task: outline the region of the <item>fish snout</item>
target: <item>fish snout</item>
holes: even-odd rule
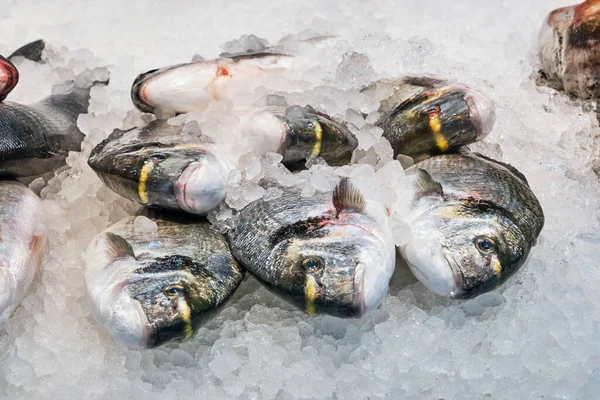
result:
[[[139,301],[132,299],[123,289],[114,304],[107,326],[113,338],[130,348],[143,349],[154,347],[155,335],[148,319]]]
[[[135,107],[144,112],[150,113],[154,113],[154,108],[148,102],[146,97],[145,88],[147,80],[151,78],[159,69],[154,69],[143,73],[139,74],[135,79],[132,85],[131,92],[131,97]]]
[[[217,207],[221,201],[225,198],[229,171],[217,156],[198,160],[191,163],[185,168],[175,183],[174,187],[175,197],[177,202],[181,209],[187,212],[195,214],[205,214]]]
[[[477,90],[471,89],[465,94],[464,98],[469,110],[469,116],[473,125],[475,126],[477,134],[477,140],[480,140],[486,137],[491,131],[494,125],[496,117],[495,112],[495,104],[491,99],[481,92]]]

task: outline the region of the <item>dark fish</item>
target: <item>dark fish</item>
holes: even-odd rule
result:
[[[380,116],[376,124],[384,130],[383,135],[391,144],[395,157],[401,154],[413,157],[441,154],[451,149],[466,145],[482,139],[491,131],[495,121],[495,107],[493,102],[481,92],[465,85],[427,77],[404,77],[392,80],[379,80],[362,91],[380,90],[388,86],[394,93],[382,102],[379,110]]]
[[[522,266],[544,225],[544,216],[542,208],[523,175],[512,166],[464,150],[459,153],[434,156],[416,164],[406,171],[415,186],[416,198],[410,206],[411,211],[407,219],[413,235],[409,243],[401,247],[402,254],[417,278],[436,294],[458,298],[469,298],[494,289],[502,284]]]
[[[242,281],[244,274],[232,256],[227,242],[223,236],[210,228],[210,224],[202,220],[178,219],[163,217],[154,217],[150,220],[156,223],[156,230],[146,230],[136,231],[135,217],[128,217],[99,234],[89,245],[83,257],[86,286],[93,313],[98,322],[107,328],[113,337],[127,346],[139,348],[153,348],[170,341],[187,339],[222,306]]]
[[[367,201],[346,179],[342,179],[332,195],[320,193],[309,198],[300,196],[299,192],[293,189],[286,189],[281,197],[273,200],[257,200],[239,212],[228,234],[233,254],[241,264],[271,290],[310,315],[325,313],[341,317],[356,317],[378,307],[386,294],[395,263],[395,247],[384,210],[377,205]]]
[[[589,0],[579,4],[556,9],[549,13],[544,22],[538,37],[538,49],[542,68],[537,84],[546,84],[558,90],[562,90],[583,99],[600,98],[600,88],[598,71],[600,67],[600,0]]]

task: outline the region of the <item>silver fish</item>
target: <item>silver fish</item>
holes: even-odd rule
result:
[[[229,173],[234,168],[213,144],[185,144],[180,140],[182,127],[169,125],[165,120],[156,120],[142,128],[134,128],[126,131],[116,130],[105,140],[93,149],[88,160],[90,166],[107,186],[120,195],[150,207],[156,206],[169,209],[180,210],[195,214],[204,214],[215,208],[225,197]]]
[[[579,4],[556,9],[549,13],[544,22],[538,36],[538,46],[539,56],[542,66],[537,83],[547,85],[583,99],[600,98],[600,88],[598,70],[600,66],[600,0],[589,0]]]
[[[385,211],[375,204],[365,200],[360,192],[352,186],[346,178],[341,180],[332,195],[320,193],[309,198],[301,196],[296,190],[286,189],[281,197],[271,200],[257,200],[239,212],[228,234],[233,254],[241,264],[271,290],[310,315],[325,313],[341,317],[357,317],[378,307],[386,294],[395,263],[395,247],[387,222]]]
[[[524,264],[544,225],[543,210],[523,175],[511,166],[462,149],[460,153],[435,156],[418,163],[406,171],[408,175],[407,184],[414,185],[416,194],[415,201],[409,205],[410,213],[407,219],[413,235],[412,239],[401,248],[402,255],[417,278],[431,290],[439,295],[457,298],[469,298],[494,289],[502,284]]]
[[[41,200],[26,186],[18,182],[4,181],[0,183],[0,322],[0,327],[7,321],[13,312],[23,299],[38,270],[42,260],[46,241],[46,234],[43,222],[43,210]]]
[[[482,139],[490,133],[495,122],[495,106],[492,100],[481,92],[466,85],[428,77],[407,76],[395,79],[386,79],[378,81],[362,90],[365,91],[392,90],[392,95],[382,101],[379,111],[380,116],[376,124],[384,130],[383,135],[392,145],[395,157],[401,154],[413,157],[435,155]]]
[[[210,102],[217,100],[230,99],[242,88],[246,90],[259,86],[263,77],[273,74],[279,74],[289,68],[292,55],[271,51],[260,51],[229,55],[215,59],[179,64],[149,71],[141,74],[134,80],[131,90],[132,101],[137,108],[144,112],[155,113],[158,109],[173,112],[182,113],[205,110]]]
[[[94,238],[83,255],[83,262],[86,286],[92,311],[97,321],[108,330],[114,339],[132,348],[151,348],[173,341],[189,339],[204,322],[214,314],[236,289],[245,275],[232,256],[226,240],[222,235],[212,230],[206,221],[152,216],[151,220],[157,224],[157,230],[136,232],[135,217],[127,217]]]

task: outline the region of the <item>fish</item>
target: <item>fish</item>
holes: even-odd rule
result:
[[[85,250],[82,257],[86,290],[93,316],[99,324],[107,329],[113,339],[131,348],[140,349],[154,348],[170,342],[180,342],[188,339],[225,304],[243,280],[245,274],[231,254],[227,241],[223,235],[212,230],[209,223],[201,219],[156,213],[147,215],[156,225],[156,230],[136,230],[136,218],[149,218],[129,216],[109,227],[94,238]]]
[[[310,104],[304,107],[293,105],[288,107],[278,106],[258,107],[245,110],[241,114],[241,128],[244,136],[251,145],[254,152],[261,155],[270,152],[278,153],[283,155],[282,163],[290,169],[302,169],[307,162],[318,157],[326,161],[329,165],[336,166],[346,165],[350,162],[353,152],[358,145],[358,140],[345,123],[316,110]]]
[[[463,84],[425,76],[406,76],[393,79],[382,79],[362,89],[364,93],[388,90],[393,94],[382,100],[378,111],[380,115],[375,125],[383,129],[383,137],[389,141],[394,151],[394,158],[401,154],[412,157],[418,160],[428,156],[440,154],[483,139],[490,133],[495,122],[495,104],[490,98],[480,91]]]
[[[0,54],[0,101],[4,100],[17,84],[19,79],[19,73],[12,61],[13,60],[19,57],[23,57],[32,61],[37,62],[41,61],[42,54],[45,47],[45,42],[42,40],[38,40],[27,44],[16,50],[7,59]]]
[[[43,221],[44,212],[42,202],[33,191],[23,184],[12,181],[0,181],[0,188],[0,327],[4,325],[24,298],[40,267],[43,258],[47,237],[46,228]]]
[[[412,238],[400,247],[401,254],[417,279],[436,294],[457,299],[471,298],[498,288],[519,270],[526,261],[544,225],[544,214],[541,206],[523,174],[510,165],[462,148],[454,153],[433,156],[415,164],[407,170],[405,184],[412,188],[413,196],[408,196],[409,202],[405,219],[412,232]]]
[[[182,127],[169,125],[166,120],[156,120],[143,127],[137,127],[127,130],[115,130],[92,150],[88,159],[88,164],[107,187],[122,196],[148,207],[157,207],[173,210],[181,210],[194,214],[206,214],[217,206],[225,197],[229,174],[233,166],[214,144],[186,144],[181,140]]]
[[[178,113],[197,112],[204,111],[210,103],[216,100],[232,99],[235,94],[242,90],[252,90],[262,84],[262,79],[267,76],[280,75],[290,68],[293,55],[282,52],[266,50],[233,54],[224,54],[219,58],[179,64],[148,71],[137,76],[132,84],[131,95],[133,103],[140,111],[148,113],[155,113],[159,110]]]
[[[540,85],[546,85],[558,90],[563,90],[569,94],[582,99],[600,99],[600,84],[597,71],[600,67],[600,0],[589,0],[578,4],[553,10],[546,17],[539,32],[537,46],[541,67],[536,83]]]
[[[342,178],[332,193],[318,193],[311,197],[302,197],[296,188],[285,188],[281,197],[269,200],[259,199],[249,204],[234,217],[231,229],[227,232],[233,255],[245,269],[252,274],[270,290],[309,315],[327,314],[343,318],[359,317],[377,308],[387,294],[390,279],[394,270],[396,251],[385,211],[380,204],[366,199],[347,178]]]

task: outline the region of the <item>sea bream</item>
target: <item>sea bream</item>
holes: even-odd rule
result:
[[[600,0],[588,0],[579,4],[556,9],[549,13],[544,21],[538,37],[538,47],[541,69],[537,84],[546,84],[558,90],[562,90],[583,99],[598,99],[600,95],[600,85],[598,71],[600,67]]]
[[[113,225],[93,239],[83,255],[84,276],[89,300],[94,318],[107,329],[114,339],[132,348],[153,348],[168,342],[188,339],[222,306],[243,280],[244,274],[231,254],[228,244],[224,236],[212,230],[208,222],[197,219],[152,215],[149,219],[156,224],[156,230],[136,228],[136,219],[145,217],[128,217]]]
[[[184,211],[196,214],[205,214],[215,208],[225,197],[229,174],[234,168],[234,161],[229,159],[222,146],[214,144],[186,144],[182,138],[183,127],[170,125],[166,120],[156,120],[143,127],[134,128],[126,131],[116,130],[106,139],[94,148],[89,157],[88,164],[109,188],[121,195],[149,207],[159,207]],[[284,166],[294,167],[316,157],[320,157],[333,165],[344,164],[348,162],[357,143],[356,139],[346,126],[309,107],[269,107],[246,110],[240,114],[240,130],[249,140],[248,150],[263,155],[269,152],[282,153]]]
[[[403,194],[413,190],[415,195],[404,216],[412,232],[412,239],[400,248],[401,253],[416,277],[431,290],[439,295],[457,298],[470,298],[497,288],[518,270],[524,264],[544,225],[544,215],[541,206],[524,176],[510,165],[461,149],[459,153],[439,155],[423,160],[407,170],[407,179],[403,182],[412,189],[402,189]]]
[[[292,55],[266,49],[262,51],[224,55],[216,59],[179,64],[149,71],[141,74],[134,80],[131,90],[132,101],[137,108],[144,112],[155,113],[159,110],[167,112],[184,113],[196,111],[204,111],[210,103],[216,100],[230,99],[241,90],[250,91],[262,84],[264,78],[274,75],[280,75],[290,68]]]
[[[42,261],[46,240],[46,233],[43,218],[42,202],[33,191],[21,183],[3,180],[0,184],[0,320],[0,327],[6,322],[25,296],[37,272]]]
[[[52,171],[63,165],[65,159],[70,151],[80,151],[81,143],[84,137],[83,133],[77,128],[77,119],[79,115],[87,112],[90,96],[90,88],[81,88],[73,85],[68,94],[53,94],[38,102],[30,105],[24,105],[7,101],[0,102],[0,137],[2,141],[0,148],[0,178],[15,177],[20,178],[38,176]],[[7,59],[1,59],[0,64],[0,69],[5,72],[14,67]],[[5,82],[2,91],[6,92],[10,85]]]
[[[297,189],[286,188],[280,197],[269,200],[259,199],[241,210],[234,218],[233,227],[228,233],[233,254],[240,263],[269,289],[297,307],[311,315],[325,313],[340,317],[358,317],[378,307],[387,293],[390,279],[394,270],[396,253],[393,238],[388,226],[386,212],[379,204],[365,199],[347,178],[343,178],[332,193],[319,193],[311,197],[302,197]]]
[[[379,110],[380,116],[375,124],[383,129],[383,135],[391,144],[395,157],[401,154],[416,158],[444,153],[452,149],[479,141],[489,134],[495,122],[495,106],[492,100],[480,91],[463,84],[427,77],[408,76],[395,79],[386,79],[380,80],[363,89],[362,92],[383,93],[391,92],[391,96],[383,98]]]
[[[211,144],[185,144],[181,139],[182,127],[169,125],[166,120],[156,120],[143,127],[134,128],[125,131],[117,129],[106,139],[93,149],[88,160],[90,166],[107,186],[118,194],[147,206],[186,211],[195,214],[205,214],[217,206],[224,199],[229,172],[234,168],[225,155],[220,154],[217,147]]]

